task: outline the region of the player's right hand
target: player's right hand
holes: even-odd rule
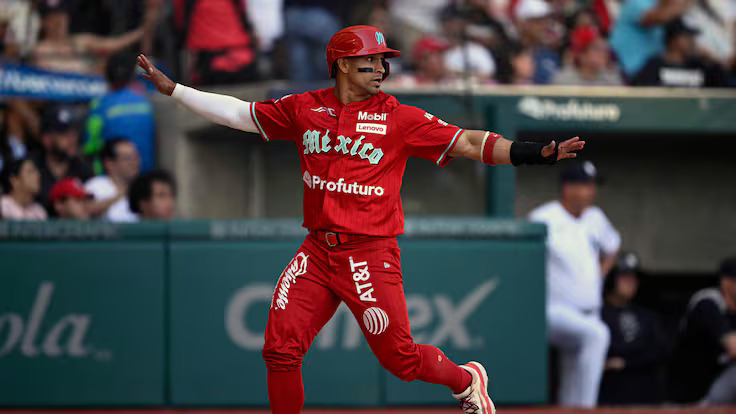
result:
[[[146,72],[143,77],[151,81],[159,92],[166,95],[171,95],[176,85],[175,83],[159,70],[153,66],[147,58],[142,54],[140,54],[137,59],[138,66],[140,66]]]

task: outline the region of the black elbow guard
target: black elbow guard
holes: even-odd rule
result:
[[[555,149],[552,155],[545,157],[541,156],[541,151],[547,144],[532,142],[523,142],[515,141],[511,143],[510,152],[510,158],[511,162],[515,167],[522,164],[535,165],[552,165],[556,163],[558,154],[558,143],[555,144]]]

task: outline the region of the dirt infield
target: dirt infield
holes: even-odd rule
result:
[[[599,408],[590,410],[582,409],[572,409],[557,407],[499,407],[498,414],[657,414],[736,414],[736,407],[721,407],[705,408],[683,407],[670,407],[646,408],[642,407],[624,408]],[[0,409],[0,414],[270,414],[270,411],[259,409],[122,409],[84,409],[34,409],[30,410],[10,409]],[[390,413],[403,414],[460,414],[461,412],[458,408],[448,407],[410,407],[389,407],[375,409],[352,408],[306,409],[303,414],[386,414]]]

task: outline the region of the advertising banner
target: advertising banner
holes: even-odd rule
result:
[[[0,405],[152,405],[164,403],[164,259],[164,241],[129,240],[102,241],[48,241],[0,240]]]

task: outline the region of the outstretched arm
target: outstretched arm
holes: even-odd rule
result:
[[[185,107],[195,113],[210,121],[236,129],[257,133],[258,131],[251,115],[251,103],[231,96],[205,92],[179,84],[175,83],[159,70],[152,65],[144,55],[139,55],[137,60],[140,67],[147,72],[142,76],[152,82],[160,93],[171,96]]]
[[[577,157],[575,151],[581,150],[584,146],[585,142],[576,137],[569,139],[558,144],[554,140],[546,145],[535,143],[528,143],[508,140],[497,134],[479,130],[465,130],[460,136],[457,142],[450,152],[451,157],[462,157],[493,165],[513,164],[518,165],[526,163],[537,164],[551,164],[561,159]],[[557,158],[553,157],[556,152]]]

